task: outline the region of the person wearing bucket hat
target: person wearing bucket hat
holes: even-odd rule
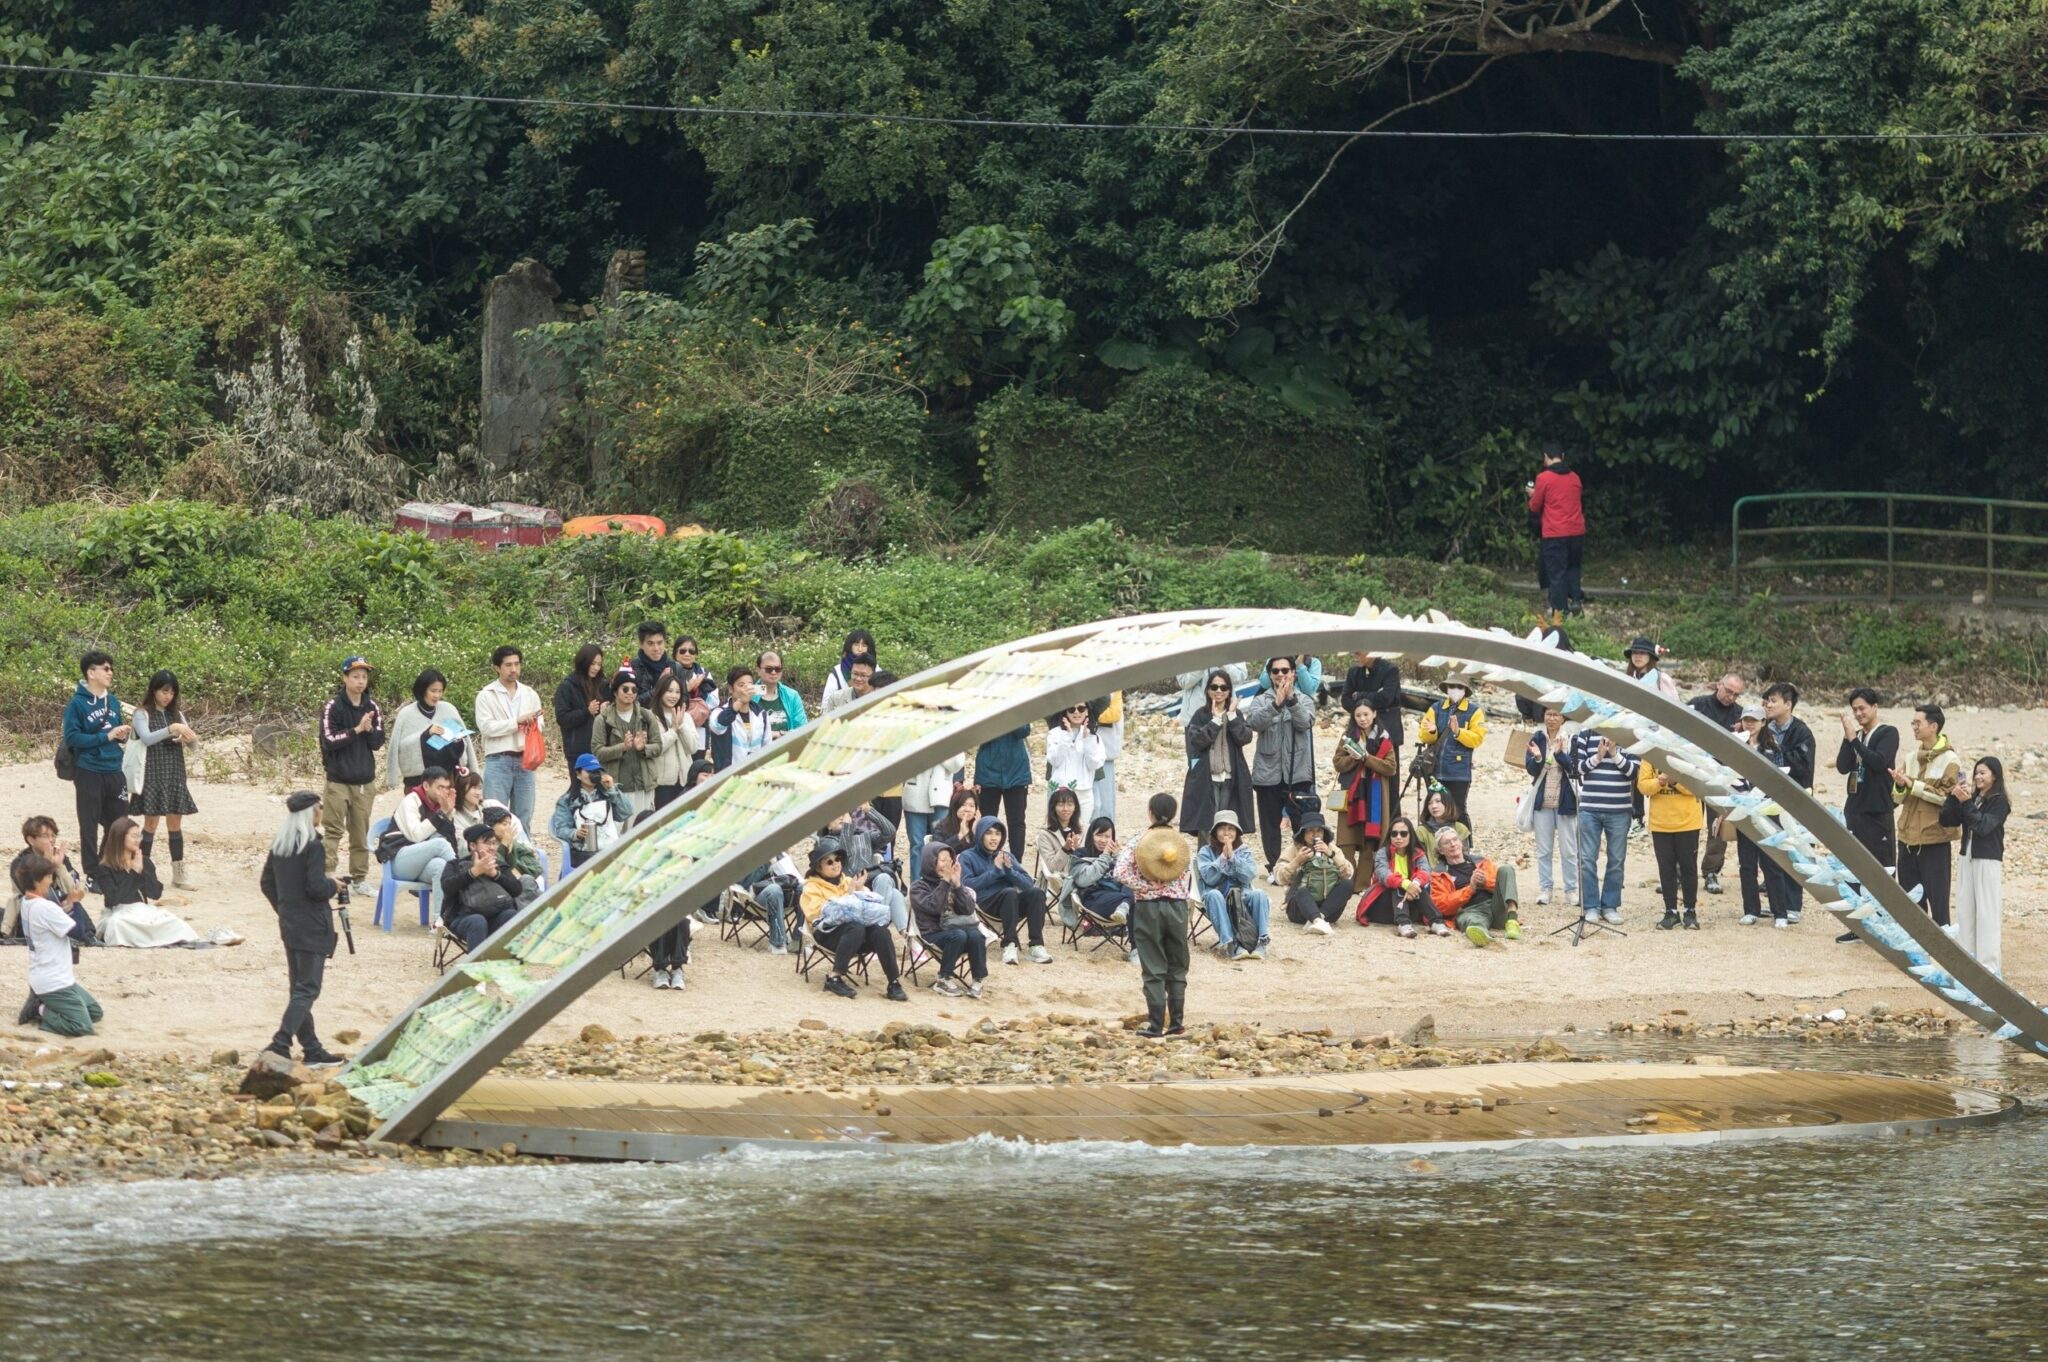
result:
[[[371,854],[368,834],[378,773],[376,753],[385,746],[386,734],[383,712],[369,693],[372,668],[368,658],[351,654],[341,665],[341,684],[323,708],[319,726],[320,748],[327,781],[322,793],[325,867],[330,876],[335,871],[346,835],[349,859],[349,880],[361,883],[368,876]]]
[[[1185,1034],[1185,992],[1189,957],[1188,925],[1192,892],[1187,843],[1172,826],[1178,805],[1172,794],[1153,794],[1147,806],[1153,825],[1118,853],[1113,877],[1132,891],[1132,937],[1139,959],[1149,1017],[1137,1034],[1147,1038]]]
[[[633,814],[626,797],[595,756],[585,752],[574,759],[572,773],[575,784],[558,799],[550,824],[550,831],[566,850],[569,866],[573,870],[619,839]]]
[[[1657,664],[1664,651],[1647,635],[1639,635],[1630,642],[1625,652],[1626,674],[1632,679],[1674,701],[1680,698],[1675,681],[1663,672]]]
[[[1294,831],[1296,846],[1281,863],[1280,878],[1286,889],[1284,904],[1287,917],[1309,931],[1330,935],[1350,898],[1354,881],[1354,867],[1342,848],[1334,844],[1321,812],[1306,814]]]
[[[1207,843],[1198,850],[1196,863],[1203,908],[1217,934],[1217,953],[1232,961],[1247,958],[1264,959],[1269,945],[1270,902],[1263,892],[1253,887],[1258,871],[1258,862],[1243,840],[1242,830],[1234,812],[1223,808],[1214,815]]]

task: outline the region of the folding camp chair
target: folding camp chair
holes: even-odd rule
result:
[[[443,922],[436,920],[432,927],[433,955],[433,967],[437,973],[445,973],[452,964],[468,952],[467,944]]]
[[[1080,917],[1073,927],[1065,929],[1064,943],[1078,950],[1086,943],[1090,954],[1106,945],[1114,943],[1121,955],[1126,956],[1134,949],[1128,912],[1124,920],[1118,921],[1095,911],[1076,898],[1074,902]]]
[[[742,948],[766,942],[770,939],[770,912],[747,886],[734,884],[721,895],[719,937]]]
[[[797,960],[797,971],[808,984],[812,970],[822,965],[829,972],[836,953],[817,940],[815,932],[806,931],[800,938],[792,936],[792,943]],[[864,951],[852,960],[849,971],[864,987],[869,981],[869,963],[874,957],[872,951]]]

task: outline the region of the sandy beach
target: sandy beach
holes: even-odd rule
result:
[[[1502,762],[1508,724],[1492,719],[1473,794],[1479,845],[1490,856],[1508,849],[1521,868],[1527,938],[1481,951],[1460,938],[1400,940],[1387,928],[1360,929],[1348,917],[1332,937],[1313,936],[1277,919],[1271,958],[1230,964],[1198,951],[1189,986],[1191,1019],[1355,1032],[1398,1031],[1427,1012],[1445,1037],[1525,1036],[1570,1025],[1584,1030],[1681,1009],[1700,1022],[1838,1007],[1925,1007],[1931,998],[1862,948],[1836,944],[1834,919],[1814,912],[1790,932],[1740,926],[1734,890],[1720,897],[1702,895],[1702,932],[1656,932],[1655,867],[1646,841],[1630,845],[1625,938],[1603,937],[1576,949],[1543,933],[1567,920],[1568,909],[1536,906],[1532,840],[1512,829],[1512,798],[1525,781]],[[226,925],[247,936],[245,945],[212,950],[88,950],[79,977],[107,1008],[99,1037],[77,1043],[125,1051],[258,1049],[273,1030],[285,999],[283,955],[272,914],[256,888],[260,864],[289,788],[314,782],[314,773],[260,772],[233,738],[204,746],[193,791],[201,813],[187,821],[188,854],[198,887],[165,900],[202,930]],[[799,981],[790,958],[734,948],[699,930],[685,992],[655,991],[645,982],[608,978],[542,1030],[540,1042],[564,1042],[593,1022],[622,1037],[687,1038],[707,1029],[770,1030],[818,1020],[835,1029],[871,1029],[897,1019],[958,1029],[1054,1012],[1107,1021],[1140,1008],[1136,971],[1106,951],[1088,955],[1055,946],[1053,965],[997,966],[979,1003],[915,993],[910,1004],[888,1003],[877,988],[846,1002]],[[1951,710],[1950,734],[1966,757],[1994,751],[2006,760],[2015,808],[2007,839],[2005,958],[2008,977],[2030,997],[2048,995],[2048,931],[2039,907],[2048,870],[2048,823],[2027,816],[2048,806],[2048,763],[2021,757],[2048,747],[2048,716],[2038,711]],[[367,892],[353,910],[358,953],[335,958],[317,1014],[324,1035],[372,1033],[433,981],[431,940],[410,900],[401,903],[395,932],[374,929]],[[1167,719],[1133,718],[1119,769],[1121,822],[1127,833],[1151,791],[1181,787],[1181,730]],[[41,759],[0,767],[0,827],[13,830],[31,813],[50,812],[71,837],[71,794]],[[1806,709],[1821,746],[1824,790],[1833,793],[1838,720]],[[26,951],[0,951],[8,989],[21,988]],[[1319,761],[1333,747],[1337,716],[1327,708],[1317,734]],[[8,1025],[15,1042],[55,1038]],[[1906,727],[1906,711],[1886,711],[1885,720]],[[546,800],[556,792],[552,770],[541,783]],[[389,792],[377,801],[380,817],[397,801]]]

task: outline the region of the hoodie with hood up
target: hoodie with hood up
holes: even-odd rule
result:
[[[927,843],[921,855],[919,877],[912,885],[909,897],[919,933],[928,938],[944,930],[944,920],[949,917],[974,917],[977,910],[977,899],[974,890],[963,883],[957,885],[938,874],[939,853],[951,850],[940,843]]]
[[[974,842],[959,855],[963,882],[975,891],[978,898],[986,898],[1005,889],[1014,888],[1028,891],[1036,888],[1035,882],[1012,857],[1008,867],[996,866],[996,858],[986,851],[984,844],[989,829],[994,828],[1003,831],[1005,840],[999,847],[999,854],[1007,854],[1007,826],[995,816],[984,816],[976,824]]]

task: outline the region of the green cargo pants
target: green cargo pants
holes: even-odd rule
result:
[[[39,1029],[63,1036],[74,1037],[94,1034],[94,1024],[103,1018],[102,1006],[81,986],[75,984],[40,996],[43,1010]]]
[[[1132,936],[1138,954],[1148,1011],[1156,1021],[1163,1014],[1170,1024],[1183,1020],[1186,983],[1190,957],[1189,938],[1190,904],[1185,898],[1135,901],[1131,910]]]

